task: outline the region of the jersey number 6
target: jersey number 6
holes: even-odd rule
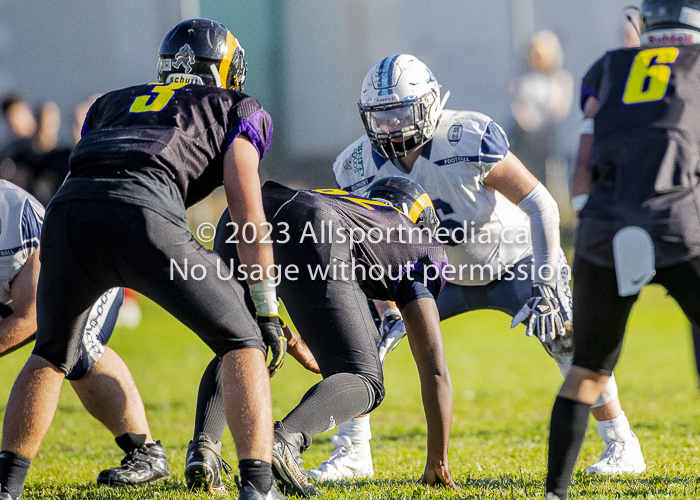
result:
[[[678,57],[680,50],[676,47],[663,47],[640,51],[634,58],[628,78],[622,100],[623,104],[638,104],[658,101],[664,98],[667,93],[671,75],[671,69],[670,65],[674,63]]]

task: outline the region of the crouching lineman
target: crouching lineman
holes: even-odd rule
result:
[[[0,467],[0,483],[7,500],[17,500],[21,494],[30,460],[36,456],[56,410],[61,383],[76,363],[75,351],[91,306],[108,288],[126,286],[152,299],[197,334],[222,361],[225,412],[236,447],[241,478],[238,500],[281,499],[271,474],[273,423],[269,378],[282,363],[286,349],[270,276],[263,276],[243,287],[239,282],[218,280],[215,275],[216,255],[198,243],[190,231],[186,210],[223,184],[233,221],[259,228],[257,236],[238,244],[242,262],[270,268],[274,263],[271,245],[263,241],[265,218],[260,195],[259,163],[270,147],[273,121],[255,99],[239,91],[247,75],[243,49],[230,31],[214,20],[192,19],[179,23],[164,36],[158,56],[158,83],[138,85],[110,92],[96,100],[87,113],[81,139],[70,156],[70,174],[48,207],[42,235],[42,270],[37,292],[37,339],[34,350],[14,384],[4,418]],[[257,322],[244,305],[242,288],[249,288],[267,298],[256,303]],[[207,278],[192,281],[172,270],[186,265],[211,271]],[[24,470],[9,458],[18,454],[26,458]],[[274,352],[269,368],[265,359],[268,346]]]
[[[359,109],[367,133],[339,154],[333,168],[339,189],[359,194],[378,176],[403,175],[418,182],[429,194],[441,219],[436,237],[444,242],[450,265],[465,271],[451,275],[437,302],[441,320],[478,309],[501,310],[514,317],[511,327],[524,321],[528,336],[536,335],[556,361],[562,374],[566,374],[571,366],[573,351],[569,328],[564,332],[560,325],[571,320],[571,295],[567,277],[557,273],[566,263],[560,248],[558,207],[549,193],[510,150],[505,133],[492,119],[476,111],[442,110],[449,93],[441,100],[438,82],[428,67],[412,55],[402,54],[383,58],[367,74],[362,86]],[[589,473],[639,473],[645,470],[644,459],[638,442],[620,405],[615,381],[612,376],[592,410],[606,447],[600,460],[587,469]],[[338,443],[346,447],[345,453],[336,453],[311,474],[320,479],[334,480],[349,476],[371,475],[372,465],[369,444],[370,430],[368,418],[340,425]],[[523,278],[518,269],[536,269]],[[509,266],[516,276],[504,271]],[[394,325],[394,333],[400,329],[400,323]],[[387,318],[395,315],[390,309]]]
[[[66,377],[89,413],[109,429],[126,455],[120,466],[102,471],[97,478],[98,483],[110,486],[143,484],[168,479],[170,471],[164,448],[159,442],[152,439],[143,404],[130,372],[120,357],[106,344],[111,337],[123,296],[123,288],[112,288],[100,297],[90,311],[82,336],[82,341],[77,345],[78,361]],[[0,221],[3,227],[0,236],[0,357],[8,354],[33,340],[36,332],[36,296],[40,267],[39,253],[41,228],[44,216],[44,207],[27,192],[5,180],[0,180]],[[27,460],[19,454],[11,458],[23,467]]]
[[[312,191],[295,190],[270,182],[263,185],[263,205],[272,229],[271,235],[280,281],[278,292],[323,375],[323,380],[308,390],[300,402],[281,422],[276,422],[273,450],[273,473],[289,493],[304,496],[315,495],[315,490],[307,479],[300,454],[309,448],[313,436],[333,428],[337,423],[375,409],[384,398],[383,375],[377,350],[378,332],[367,304],[367,298],[395,301],[403,315],[412,352],[418,368],[428,429],[428,454],[422,482],[429,485],[443,484],[456,489],[448,467],[448,444],[452,415],[452,394],[435,301],[443,285],[441,271],[446,263],[444,248],[420,228],[432,230],[437,226],[437,219],[430,199],[420,186],[405,177],[377,180],[376,191],[386,193],[382,201],[356,197],[335,189]],[[197,428],[188,452],[185,473],[188,484],[192,486],[221,487],[220,439],[225,429],[215,358],[202,379],[198,400]],[[218,224],[215,248],[225,262],[240,271],[234,245],[226,241],[236,234],[226,211]],[[400,212],[388,204],[387,200],[402,208]]]

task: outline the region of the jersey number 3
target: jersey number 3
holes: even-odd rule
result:
[[[156,112],[160,112],[165,108],[175,95],[178,89],[188,84],[188,82],[175,82],[168,84],[155,84],[148,95],[139,96],[134,99],[129,109],[129,113]]]
[[[635,57],[632,64],[622,99],[623,104],[638,104],[659,101],[666,96],[672,72],[670,67],[678,58],[680,51],[677,47],[663,47],[639,51]]]

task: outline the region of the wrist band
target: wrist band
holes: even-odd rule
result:
[[[586,118],[581,122],[579,131],[580,135],[592,135],[594,132],[594,119],[592,118]]]
[[[276,291],[273,279],[265,279],[260,282],[249,284],[249,290],[253,301],[255,305],[256,313],[261,316],[269,316],[278,315],[279,304],[277,300]]]

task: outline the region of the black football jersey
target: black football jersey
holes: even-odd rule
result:
[[[378,201],[359,197],[337,189],[328,189],[312,191],[291,189],[274,182],[266,182],[263,187],[263,203],[267,219],[278,229],[280,220],[278,213],[281,207],[297,206],[298,213],[286,212],[284,218],[285,223],[298,226],[291,233],[297,235],[306,231],[301,228],[309,218],[307,206],[317,208],[313,213],[333,212],[339,215],[343,222],[343,233],[349,237],[352,231],[351,256],[358,267],[364,268],[365,272],[358,272],[354,274],[367,298],[382,300],[397,300],[397,288],[406,274],[416,272],[421,283],[425,272],[427,279],[426,284],[433,296],[437,297],[444,284],[444,267],[448,264],[443,245],[421,230],[404,215],[394,208]],[[317,231],[315,235],[318,242],[329,241],[332,233],[334,241],[338,241],[339,228],[326,225],[323,234]],[[274,237],[276,260],[280,252],[297,250],[297,246],[278,243],[280,239],[277,233]]]
[[[240,134],[245,134],[257,149],[261,159],[269,149],[272,133],[272,123],[268,114],[255,99],[237,91],[179,82],[175,83],[139,85],[111,92],[98,99],[87,113],[81,137],[70,158],[71,177],[76,178],[109,176],[111,171],[116,178],[129,170],[155,170],[166,174],[177,186],[186,207],[193,205],[223,183],[223,158],[232,141]]]
[[[612,267],[612,237],[622,227],[634,225],[644,228],[654,241],[657,267],[670,266],[700,254],[700,45],[658,46],[615,50],[607,53],[594,64],[582,80],[582,105],[589,96],[595,96],[601,104],[595,119],[593,149],[590,161],[594,182],[588,202],[582,210],[577,241],[577,252],[588,260],[606,267]]]

